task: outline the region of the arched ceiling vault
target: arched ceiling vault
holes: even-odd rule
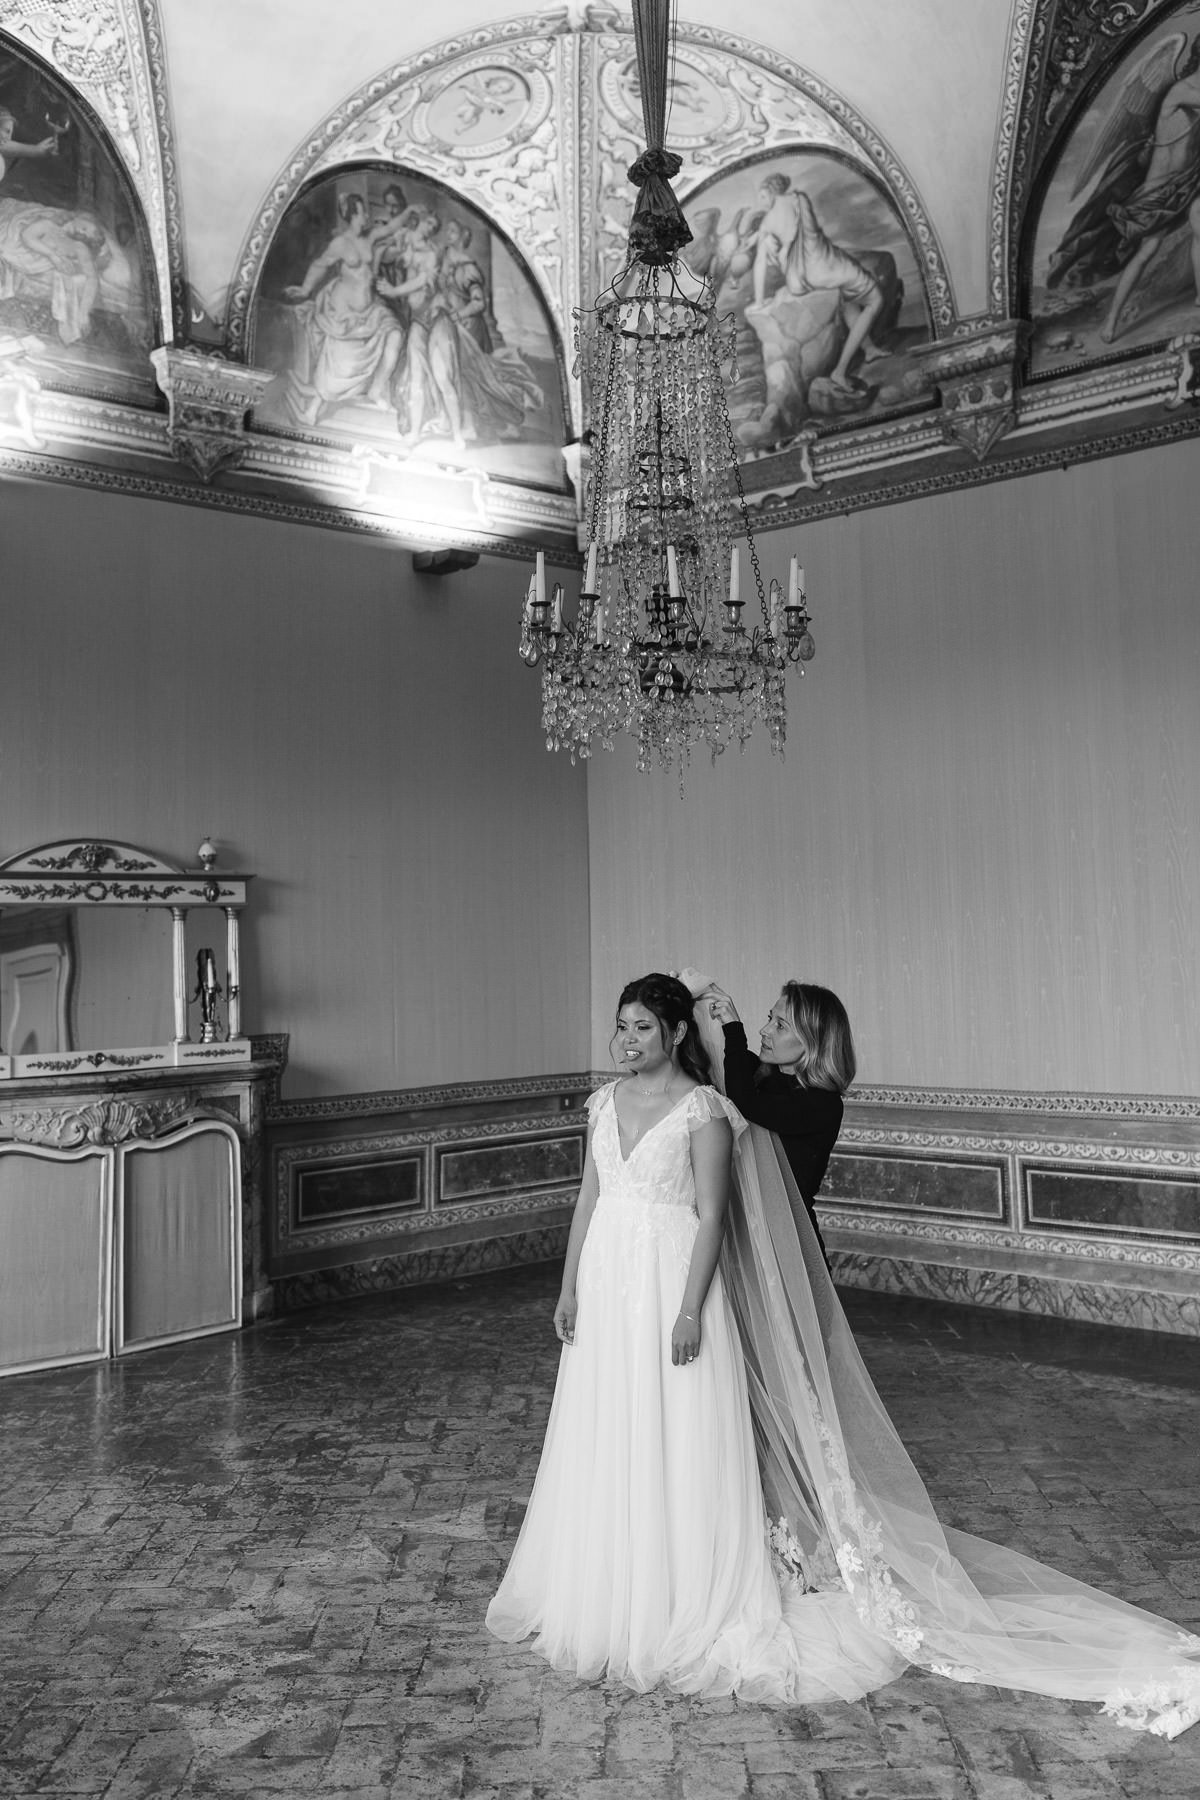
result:
[[[587,0],[515,14],[497,0],[446,0],[435,10],[363,0],[204,0],[0,0],[0,105],[16,119],[0,193],[0,467],[308,518],[407,538],[510,547],[571,542],[578,509],[559,452],[587,426],[586,401],[570,371],[571,318],[617,266],[630,201],[623,170],[640,145],[628,8]],[[1182,330],[1168,275],[1146,284],[1119,330],[1105,313],[1104,271],[1093,295],[1053,290],[1081,171],[1100,183],[1087,148],[1119,125],[1128,69],[1160,100],[1184,66],[1196,24],[1182,0],[768,0],[733,16],[720,0],[690,0],[677,25],[677,99],[667,137],[685,160],[677,185],[710,274],[719,270],[757,363],[732,405],[760,523],[769,525],[1139,443],[1195,428],[1194,335]],[[470,242],[492,325],[482,351],[462,347],[463,423],[415,418],[401,395],[412,302],[389,299],[382,250],[359,311],[376,322],[359,371],[300,375],[287,343],[319,340],[318,306],[347,206],[382,234],[389,177],[437,240]],[[810,197],[826,241],[862,269],[858,294],[842,272],[828,326],[798,319],[813,283],[775,295],[761,242],[763,176]],[[798,332],[841,329],[872,284],[885,290],[872,383],[801,370]],[[57,302],[4,249],[36,224],[90,244],[87,297]],[[118,176],[137,194],[151,259],[136,320],[129,234],[113,212]],[[153,413],[134,381],[123,409],[119,375],[146,338],[162,394]],[[56,136],[56,162],[36,164],[40,111]],[[770,372],[780,344],[796,357],[791,389]],[[1037,249],[1026,208],[1050,209]]]

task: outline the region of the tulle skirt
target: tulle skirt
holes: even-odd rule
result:
[[[771,1556],[739,1339],[718,1271],[702,1312],[702,1351],[691,1365],[671,1364],[671,1334],[681,1303],[698,1220],[690,1208],[601,1195],[579,1262],[576,1342],[563,1349],[541,1461],[522,1529],[506,1575],[488,1610],[487,1625],[502,1640],[533,1638],[532,1648],[558,1669],[578,1679],[615,1678],[640,1691],[664,1682],[687,1693],[779,1703],[856,1699],[896,1676],[906,1664],[902,1653],[861,1623],[847,1592],[804,1593],[788,1581]]]

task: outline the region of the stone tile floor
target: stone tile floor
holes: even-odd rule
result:
[[[571,1684],[485,1634],[481,1615],[504,1564],[537,1458],[557,1359],[550,1323],[557,1271],[536,1268],[439,1289],[361,1300],[108,1366],[11,1378],[0,1386],[0,1794],[158,1800],[244,1795],[397,1800],[945,1800],[1193,1800],[1200,1795],[1200,1726],[1171,1744],[1111,1726],[1094,1709],[909,1674],[862,1703],[778,1710]],[[1200,1626],[1199,1343],[847,1293],[845,1299],[869,1365],[948,1522],[1022,1547],[1192,1627]]]

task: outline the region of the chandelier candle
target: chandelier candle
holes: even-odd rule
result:
[[[778,580],[765,592],[725,396],[725,367],[737,378],[734,318],[716,314],[714,293],[677,255],[692,236],[669,183],[682,164],[663,144],[669,72],[669,0],[634,0],[633,13],[647,147],[628,172],[638,190],[625,265],[591,311],[576,314],[576,364],[591,411],[592,460],[587,498],[588,544],[582,592],[574,621],[565,618],[561,584],[546,601],[544,553],[540,552],[523,610],[520,653],[530,667],[541,665],[543,721],[548,747],[586,758],[595,741],[610,751],[618,732],[636,737],[640,770],[655,761],[683,772],[694,746],[703,744],[714,758],[733,742],[742,748],[761,720],[775,752],[782,751],[786,733],[785,673],[810,661],[814,651],[798,559],[791,559],[786,607]],[[739,542],[746,539],[759,609],[753,622],[743,623]]]

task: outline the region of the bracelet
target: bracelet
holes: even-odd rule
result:
[[[697,1321],[698,1316],[680,1312],[681,1316],[695,1322]]]

